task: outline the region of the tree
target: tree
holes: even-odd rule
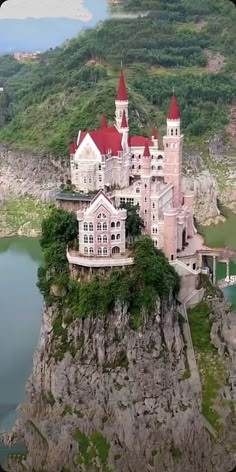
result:
[[[141,235],[142,230],[144,227],[144,222],[142,218],[140,217],[139,212],[139,207],[138,205],[132,206],[127,203],[125,203],[121,205],[122,208],[127,210],[126,229],[126,238],[131,242],[133,242],[137,237]]]
[[[50,246],[55,243],[64,243],[65,248],[68,243],[76,238],[78,234],[78,227],[77,220],[75,215],[65,211],[61,209],[54,208],[51,213],[50,216],[45,219],[42,224],[42,228],[41,247],[44,249]]]

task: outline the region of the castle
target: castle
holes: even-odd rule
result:
[[[162,249],[170,261],[174,261],[189,254],[189,245],[196,232],[193,222],[193,193],[184,193],[182,187],[182,168],[183,136],[181,132],[181,124],[180,113],[176,97],[173,94],[167,121],[167,127],[166,134],[163,138],[163,150],[160,145],[157,130],[153,129],[151,138],[140,136],[129,136],[129,105],[127,89],[123,70],[121,70],[117,98],[115,102],[115,123],[112,127],[107,125],[106,117],[102,115],[100,129],[91,131],[79,131],[78,140],[71,145],[70,153],[71,181],[77,191],[84,193],[99,192],[98,196],[92,201],[89,208],[78,212],[80,247],[80,256],[85,258],[91,256],[101,259],[117,254],[125,255],[125,244],[120,245],[120,241],[124,241],[125,235],[125,224],[126,214],[124,210],[115,210],[125,203],[132,205],[138,204],[140,213],[145,225],[144,232],[150,235],[156,247]],[[120,213],[119,220],[119,231],[117,234],[116,217],[115,212]],[[196,261],[192,265],[195,270]]]

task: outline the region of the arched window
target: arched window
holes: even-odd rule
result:
[[[100,163],[98,168],[99,168],[100,171],[101,169],[101,165]]]
[[[117,228],[121,227],[120,226],[120,222],[118,221],[116,225]]]
[[[176,137],[178,134],[178,129],[176,129]]]
[[[174,132],[173,128],[172,130],[171,128],[171,134],[173,137]]]
[[[104,235],[103,238],[103,243],[107,243],[108,239],[106,235]]]
[[[155,209],[155,203],[153,201],[152,206],[152,208]]]
[[[151,168],[152,171],[155,171],[156,169],[155,165],[154,167],[153,165]]]
[[[103,248],[103,255],[106,256],[107,256],[107,252],[108,254],[107,248]]]
[[[153,221],[155,221],[155,215],[153,215],[152,218]]]
[[[163,169],[163,167],[162,166],[158,166],[158,171],[162,171]]]
[[[139,171],[141,168],[140,164],[138,167]]]
[[[107,223],[103,223],[103,230],[107,230]]]
[[[88,255],[88,248],[86,246],[84,249],[84,254],[87,255]]]
[[[155,234],[159,233],[158,232],[158,228],[154,226],[152,229],[152,233]]]
[[[117,234],[116,239],[119,240],[120,240],[120,234]]]
[[[141,159],[141,155],[139,153],[138,158]]]
[[[97,230],[101,230],[102,228],[100,221],[97,225]]]
[[[89,243],[93,243],[93,236],[91,234],[89,237]]]
[[[145,197],[145,202],[147,202],[147,197]]]
[[[136,168],[135,167],[135,165],[132,165],[132,169]]]
[[[88,243],[88,236],[86,235],[84,235],[84,243]]]
[[[89,252],[90,255],[93,255],[94,253],[93,249],[94,248],[90,247]]]
[[[112,254],[119,254],[120,252],[120,248],[116,246],[112,249]]]
[[[111,228],[115,228],[115,222],[111,222]]]
[[[102,213],[100,213],[97,218],[100,219],[106,219],[107,218],[106,214]]]
[[[145,215],[147,215],[147,210],[145,208]]]
[[[114,241],[115,239],[115,235],[113,233],[111,236],[111,240]]]
[[[91,223],[89,223],[89,231],[93,231],[93,224]]]
[[[98,255],[102,255],[102,248],[98,248]]]
[[[97,237],[97,242],[100,243],[102,243],[102,237],[100,236]]]
[[[84,231],[88,231],[88,224],[86,223],[84,223]]]
[[[140,188],[138,186],[136,189],[136,193],[140,193]]]
[[[92,181],[92,178],[90,176],[89,178],[89,182],[91,185]]]
[[[147,184],[144,185],[145,189],[147,189]]]
[[[162,159],[162,155],[158,155],[158,159]]]

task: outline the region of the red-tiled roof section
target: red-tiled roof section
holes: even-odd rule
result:
[[[126,128],[128,127],[126,115],[125,110],[123,110],[122,122],[121,123],[121,128]]]
[[[114,126],[110,128],[102,129],[94,131],[83,131],[80,136],[79,145],[82,143],[86,135],[89,134],[92,139],[99,150],[101,154],[105,154],[111,150],[113,156],[117,156],[119,151],[123,151],[122,144],[122,134],[120,134]]]
[[[119,81],[118,93],[117,98],[118,101],[127,101],[128,99],[127,91],[126,86],[124,74],[124,73],[122,68]]]
[[[180,117],[180,113],[176,96],[174,95],[173,94],[172,99],[170,109],[168,116],[168,119],[173,120],[178,120]]]
[[[146,143],[147,142],[150,147],[151,145],[151,148],[154,144],[152,140],[143,136],[134,136],[130,138],[130,143],[131,147],[145,147]]]

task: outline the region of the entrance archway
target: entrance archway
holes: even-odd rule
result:
[[[120,248],[117,246],[116,246],[112,248],[112,254],[120,254]]]

